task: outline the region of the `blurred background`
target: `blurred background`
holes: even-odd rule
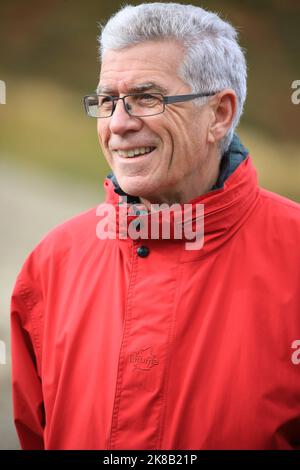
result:
[[[96,205],[103,200],[103,181],[109,170],[101,154],[96,133],[96,122],[85,116],[81,98],[95,89],[98,80],[99,66],[97,47],[98,24],[104,21],[124,3],[114,0],[107,2],[97,0],[54,0],[36,1],[0,0],[0,79],[6,83],[6,104],[0,104],[0,191],[1,195],[0,338],[6,345],[6,364],[0,364],[0,449],[18,449],[19,445],[14,429],[12,415],[10,374],[9,303],[15,279],[26,256],[50,229],[67,218]],[[292,103],[292,83],[300,78],[300,0],[243,0],[204,0],[187,2],[218,12],[238,29],[241,45],[245,48],[248,64],[248,96],[243,118],[238,131],[245,146],[249,149],[258,171],[260,185],[300,202],[300,106]]]

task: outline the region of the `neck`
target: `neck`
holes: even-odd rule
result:
[[[183,183],[170,191],[162,192],[161,193],[149,196],[140,196],[139,199],[149,212],[151,208],[151,204],[167,204],[170,206],[175,203],[184,204],[189,202],[210,191],[217,181],[220,169],[220,165],[221,159],[216,155],[210,155],[207,159],[206,165],[202,165],[199,177],[195,178],[193,173],[190,178],[184,178]]]

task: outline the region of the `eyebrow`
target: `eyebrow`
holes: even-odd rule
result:
[[[134,85],[127,90],[128,93],[138,93],[150,90],[151,89],[155,90],[165,95],[167,94],[167,90],[164,87],[153,81],[149,82],[146,82]],[[95,93],[100,94],[107,94],[112,96],[116,96],[117,94],[114,90],[108,87],[99,85],[98,86]]]

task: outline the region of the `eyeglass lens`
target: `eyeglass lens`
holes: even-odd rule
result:
[[[136,94],[124,97],[126,110],[133,116],[147,116],[157,114],[163,112],[164,108],[163,97],[158,94]],[[107,117],[111,116],[116,105],[117,100],[112,97],[101,95],[89,97],[87,101],[89,113],[91,116],[100,117]]]

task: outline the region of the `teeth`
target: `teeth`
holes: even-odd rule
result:
[[[132,157],[143,154],[151,152],[156,147],[141,147],[139,148],[133,149],[128,151],[124,150],[117,150],[118,155],[124,157]]]

